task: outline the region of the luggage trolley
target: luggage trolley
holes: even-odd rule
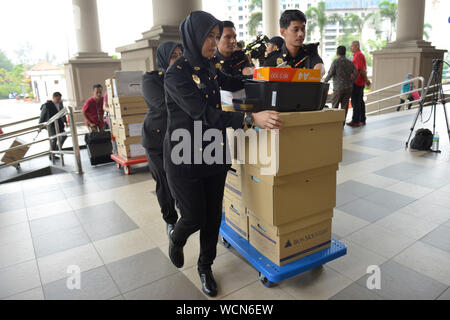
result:
[[[124,173],[127,175],[131,175],[131,170],[129,166],[143,163],[147,163],[148,161],[146,157],[142,157],[130,159],[126,159],[121,156],[116,154],[111,154],[111,159],[116,162],[116,165],[119,170],[123,167]]]
[[[233,247],[237,251],[250,263],[257,269],[259,273],[258,277],[262,284],[267,287],[271,287],[276,283],[315,268],[320,267],[329,262],[347,254],[347,247],[343,243],[332,238],[331,245],[329,248],[316,252],[310,255],[282,266],[276,265],[264,256],[252,246],[250,245],[249,241],[240,236],[225,223],[225,219],[222,219],[220,230],[222,244],[227,248]]]

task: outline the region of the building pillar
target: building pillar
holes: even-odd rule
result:
[[[412,73],[414,77],[421,76],[425,78],[425,85],[432,70],[432,59],[442,59],[446,50],[440,50],[431,45],[431,43],[423,40],[423,34],[425,7],[425,0],[398,0],[397,40],[391,43],[384,48],[378,51],[373,52],[373,80],[372,90],[378,90],[393,84],[405,81],[407,73]],[[385,98],[400,93],[400,86],[389,90],[386,90],[382,93],[370,97],[369,102]],[[399,98],[395,98],[374,106],[368,106],[368,112],[394,105],[399,103]],[[395,111],[395,109],[391,109],[387,112]]]
[[[280,34],[280,28],[279,24],[280,14],[280,0],[263,0],[262,6],[263,12],[263,34],[264,34],[271,38]]]
[[[112,77],[115,71],[121,69],[121,63],[119,59],[114,59],[104,52],[102,52],[99,28],[97,4],[97,0],[72,0],[75,30],[77,45],[77,54],[65,64],[65,69],[67,89],[69,104],[79,109],[92,94],[92,86],[98,83],[103,85],[106,79]]]
[[[116,51],[121,53],[122,63],[122,69],[132,71],[151,71],[156,69],[156,48],[161,42],[168,41],[175,41],[180,42],[179,29],[180,23],[189,15],[191,11],[202,10],[202,0],[152,0],[153,18],[153,27],[149,30],[142,33],[142,39],[138,40],[134,43],[117,48]]]

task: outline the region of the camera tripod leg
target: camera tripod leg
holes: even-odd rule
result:
[[[405,146],[405,149],[407,149],[413,133],[414,131],[415,126],[418,119],[419,115],[422,111],[423,103],[423,99],[420,103],[420,107],[418,109],[414,120],[410,129],[410,133]]]

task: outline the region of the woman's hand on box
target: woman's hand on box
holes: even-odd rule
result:
[[[257,112],[259,113],[253,113],[254,125],[259,127],[263,129],[280,129],[282,126],[282,122],[279,117],[279,112],[266,110],[268,111]]]

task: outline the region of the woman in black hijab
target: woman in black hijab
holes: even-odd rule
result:
[[[157,49],[157,57],[156,62],[160,69],[152,72],[148,72],[143,76],[142,85],[142,94],[148,106],[148,112],[146,116],[142,130],[142,144],[145,149],[151,174],[156,183],[156,193],[163,217],[167,225],[167,234],[172,230],[178,218],[173,198],[170,191],[163,165],[163,142],[167,127],[167,109],[165,101],[164,82],[164,76],[167,69],[182,53],[182,48],[181,44],[171,41],[167,41],[159,45]]]
[[[164,163],[170,187],[179,207],[181,216],[170,235],[169,256],[176,267],[181,268],[184,263],[183,247],[190,235],[200,230],[200,255],[198,261],[198,270],[202,284],[202,291],[211,297],[217,295],[217,285],[212,274],[211,267],[216,256],[216,250],[222,213],[222,204],[226,174],[230,166],[223,161],[220,163],[208,161],[208,152],[212,155],[209,141],[200,141],[207,130],[214,129],[217,134],[212,143],[218,143],[218,155],[226,155],[226,127],[239,129],[244,127],[244,115],[240,113],[221,111],[220,85],[223,89],[233,91],[234,87],[242,87],[242,83],[234,80],[221,73],[216,74],[216,68],[209,62],[215,53],[223,28],[222,23],[210,14],[202,11],[194,11],[179,26],[184,49],[183,54],[167,71],[165,79],[166,100],[168,109],[168,128],[164,142]],[[274,129],[279,128],[281,124],[276,111],[266,111],[245,116],[245,124]]]

